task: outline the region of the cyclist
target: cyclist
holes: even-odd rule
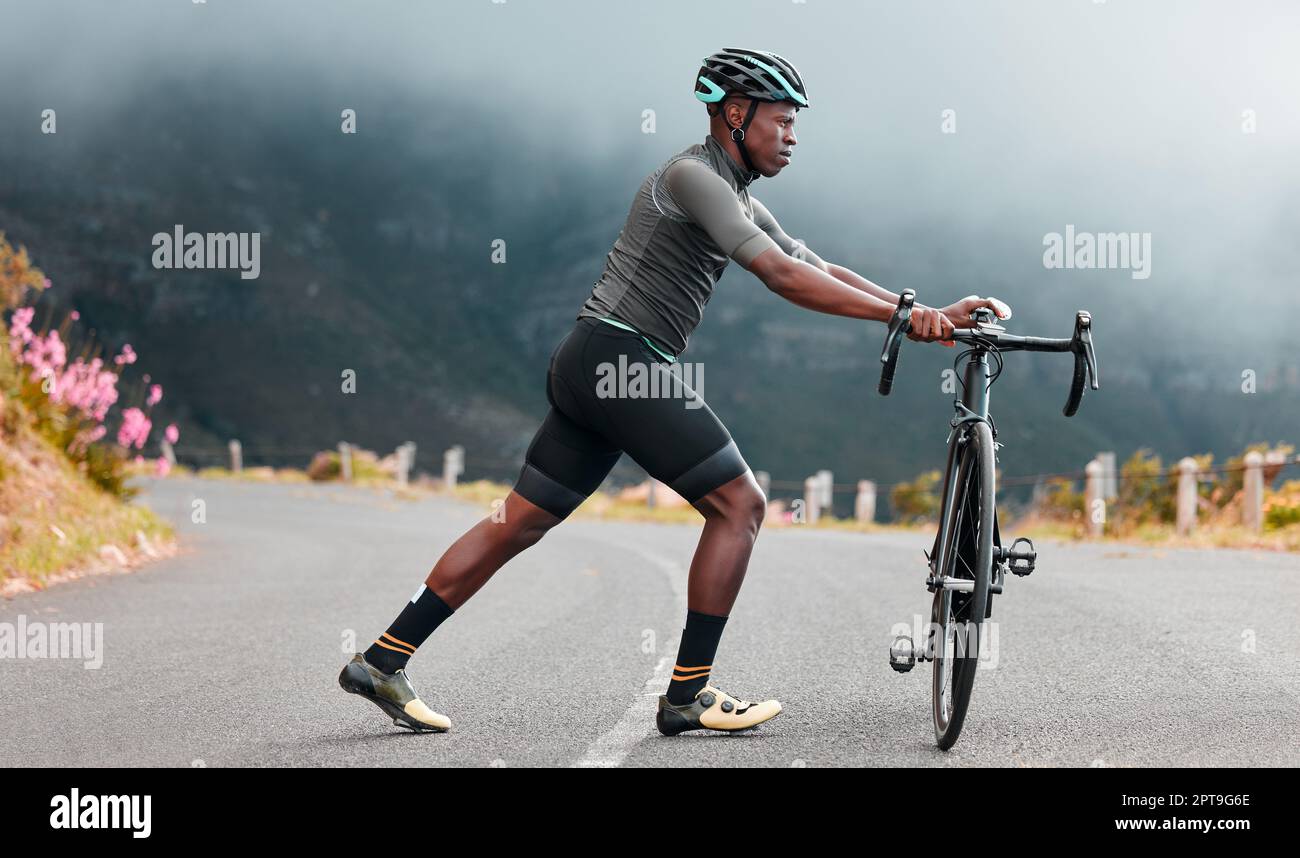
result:
[[[776,177],[790,162],[797,142],[794,127],[797,111],[810,106],[803,80],[789,60],[769,52],[728,48],[706,58],[695,77],[695,97],[705,104],[711,121],[708,137],[669,158],[640,184],[626,221],[575,324],[551,355],[547,376],[549,410],[526,451],[521,472],[500,513],[478,523],[448,549],[390,627],[363,653],[358,653],[340,675],[340,685],[375,702],[400,725],[416,731],[445,731],[451,722],[422,703],[405,672],[407,661],[430,634],[509,560],[539,540],[597,488],[624,452],[694,506],[705,520],[689,573],[688,611],[671,682],[658,703],[657,726],[666,736],[693,729],[732,731],[751,728],[781,713],[777,700],[749,703],[709,684],[714,655],[741,584],[768,504],[727,428],[671,366],[683,352],[724,269],[732,259],[758,277],[772,292],[804,308],[835,315],[888,322],[899,297],[842,266],[827,263],[787,234],[749,188],[758,177]],[[970,326],[970,311],[986,305],[1005,318],[1011,311],[1000,301],[972,296],[939,310],[917,304],[912,316],[912,340],[950,342],[953,326]],[[679,397],[602,395],[596,382],[600,366],[632,366],[673,378]]]

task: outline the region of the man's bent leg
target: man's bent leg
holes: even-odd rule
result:
[[[738,593],[766,507],[766,499],[748,471],[696,500],[693,504],[707,519],[692,565],[688,587],[688,616],[672,680],[665,696],[660,698],[655,724],[664,735],[672,736],[690,729],[707,729],[732,732],[749,729],[776,717],[783,709],[776,699],[753,703],[732,697],[708,682],[725,621]]]
[[[691,564],[688,585],[688,615],[667,697],[669,702],[678,705],[690,702],[708,683],[714,659],[726,621],[740,589],[766,508],[766,501],[751,472],[747,471],[697,500],[693,505],[705,516],[705,524]]]
[[[713,660],[727,616],[737,596],[766,507],[766,500],[749,471],[697,499],[693,504],[707,519],[692,565],[688,587],[688,616],[672,680],[665,696],[660,698],[655,723],[662,734],[670,736],[689,730],[707,729],[731,732],[749,729],[776,717],[783,709],[776,699],[753,703],[733,697],[709,683]]]
[[[757,536],[766,512],[766,499],[751,472],[748,471],[702,497],[693,505],[705,516],[705,524],[691,564],[688,588],[688,604],[692,610],[715,615],[728,615],[738,595]]]
[[[739,590],[767,503],[739,449],[724,425],[698,393],[640,347],[639,340],[605,332],[599,339],[593,334],[589,358],[615,365],[638,363],[658,379],[657,391],[669,391],[672,396],[628,396],[605,399],[601,407],[614,426],[611,437],[651,475],[669,486],[705,516],[705,525],[692,563],[688,588],[688,612],[671,683],[660,703],[659,728],[669,734],[704,726],[715,729],[745,729],[780,712],[779,704],[769,700],[750,713],[748,706],[717,693],[704,694],[725,623]]]

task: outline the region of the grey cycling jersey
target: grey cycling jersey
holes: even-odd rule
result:
[[[683,351],[730,259],[747,268],[758,255],[773,247],[818,266],[822,260],[785,233],[763,204],[749,195],[748,186],[756,176],[737,164],[712,135],[667,160],[641,183],[623,228],[608,255],[603,272],[577,316],[620,320],[676,356]]]

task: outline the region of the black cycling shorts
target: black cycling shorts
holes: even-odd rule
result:
[[[552,353],[547,378],[547,395],[551,408],[527,449],[524,464],[513,490],[534,504],[564,519],[600,485],[624,451],[643,468],[692,503],[749,470],[728,430],[688,383],[690,377],[654,353],[639,335],[588,316],[580,319]],[[637,391],[626,381],[619,390],[617,378],[627,379],[637,372],[658,374],[657,386]]]

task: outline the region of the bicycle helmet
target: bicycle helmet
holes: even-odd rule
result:
[[[710,115],[719,115],[724,101],[729,95],[752,99],[742,125],[731,129],[731,137],[736,143],[747,168],[751,173],[755,171],[744,142],[745,133],[751,122],[760,101],[791,101],[797,108],[810,106],[801,76],[790,62],[779,55],[770,52],[733,48],[726,48],[704,59],[695,81],[695,97],[708,105],[718,104],[717,110],[710,109]]]

